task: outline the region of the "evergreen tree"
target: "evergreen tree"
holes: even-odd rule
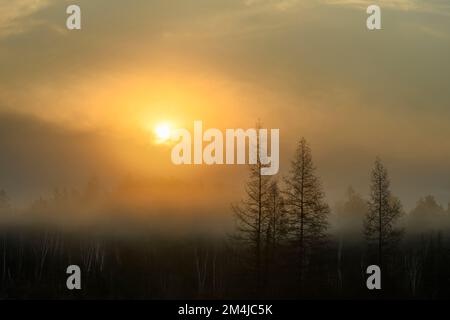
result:
[[[264,236],[265,240],[264,253],[265,251],[265,266],[264,279],[267,281],[278,257],[279,250],[281,246],[286,238],[288,231],[288,225],[289,221],[284,199],[282,195],[277,182],[272,180],[268,188],[267,199],[265,202],[265,212],[264,216],[266,220],[264,224],[265,230]]]
[[[364,231],[366,238],[371,246],[375,246],[377,249],[378,263],[381,269],[383,261],[383,255],[386,253],[385,250],[390,250],[400,239],[402,233],[401,230],[395,228],[395,224],[402,212],[402,207],[400,201],[396,198],[392,196],[390,189],[390,182],[387,170],[379,159],[377,158],[373,169],[371,175],[370,198],[368,202],[368,212],[364,224]]]
[[[268,211],[266,210],[267,200],[270,183],[270,176],[261,175],[261,169],[265,166],[261,162],[258,155],[256,164],[250,166],[250,173],[249,178],[246,184],[246,197],[240,204],[232,206],[237,222],[237,229],[238,233],[236,237],[239,241],[243,241],[250,249],[252,253],[252,263],[256,276],[256,281],[258,289],[262,286],[263,266],[262,268],[263,258],[263,251],[265,223],[267,223],[267,217]],[[257,154],[259,155],[260,144],[258,136],[257,141]]]
[[[410,212],[408,221],[408,225],[411,231],[428,232],[434,230],[441,230],[446,227],[448,222],[448,218],[447,214],[445,210],[436,200],[433,195],[428,195],[418,201],[415,208]]]
[[[346,198],[345,201],[336,206],[336,213],[338,233],[341,237],[347,238],[351,240],[363,240],[363,235],[361,231],[363,224],[365,218],[367,214],[367,201],[360,196],[352,187],[348,187],[346,194]]]
[[[325,201],[325,197],[320,180],[315,173],[315,167],[313,163],[310,146],[303,137],[299,142],[289,175],[286,179],[286,202],[291,218],[291,232],[295,247],[298,248],[299,265],[298,269],[299,275],[300,289],[301,291],[305,268],[308,263],[308,259],[313,251],[318,245],[323,244],[327,236],[329,206]]]

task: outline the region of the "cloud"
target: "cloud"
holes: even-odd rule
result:
[[[428,36],[429,36],[442,40],[448,40],[450,39],[450,35],[447,33],[441,30],[424,25],[419,25],[418,27],[421,32]]]
[[[426,13],[441,14],[446,16],[450,15],[450,3],[445,0],[379,0],[375,2],[372,0],[323,0],[324,3],[331,5],[340,5],[358,8],[367,8],[369,5],[376,4],[383,8],[402,11],[413,11]]]
[[[27,30],[39,22],[29,17],[31,17],[36,12],[50,4],[50,0],[0,0],[0,37],[8,36],[9,35],[23,32]]]
[[[263,6],[269,9],[273,9],[281,11],[283,11],[287,10],[296,6],[300,3],[299,0],[244,0],[244,4],[247,6]]]
[[[40,120],[33,116],[1,112],[0,117],[0,148],[2,155],[0,162],[0,188],[8,189],[14,195],[28,196],[35,191],[63,185],[76,185],[84,182],[89,174],[97,174],[102,175],[106,172],[114,171],[114,166],[110,160],[110,156],[104,150],[105,141],[99,134],[93,131],[74,131]]]

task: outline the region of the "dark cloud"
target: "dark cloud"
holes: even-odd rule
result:
[[[40,193],[44,194],[56,187],[70,187],[84,185],[90,177],[97,175],[103,177],[108,177],[108,171],[115,171],[100,135],[94,132],[82,132],[72,131],[43,121],[33,116],[10,113],[0,113],[0,148],[2,156],[0,158],[0,187],[5,189],[14,196],[22,198],[29,196],[37,197]]]

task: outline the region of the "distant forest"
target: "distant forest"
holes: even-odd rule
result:
[[[450,207],[444,208],[430,195],[421,198],[410,212],[405,212],[400,199],[392,193],[388,171],[381,159],[375,158],[368,182],[368,195],[360,195],[349,186],[345,198],[332,209],[327,202],[320,178],[313,161],[310,145],[303,137],[299,142],[288,175],[279,178],[261,175],[262,162],[249,166],[249,173],[242,199],[230,205],[236,225],[235,231],[224,238],[195,235],[179,237],[148,232],[135,237],[123,237],[89,230],[73,230],[43,223],[41,217],[64,213],[64,217],[77,213],[79,207],[94,209],[102,193],[96,179],[90,180],[84,191],[55,189],[52,199],[39,198],[28,209],[18,213],[12,207],[7,192],[0,189],[0,298],[99,299],[163,299],[288,298],[292,299],[313,298],[400,299],[404,298],[429,299],[450,298]],[[66,287],[66,267],[71,264],[80,265],[82,272],[82,290],[69,291]],[[382,290],[368,290],[366,286],[366,268],[373,264],[381,266]]]

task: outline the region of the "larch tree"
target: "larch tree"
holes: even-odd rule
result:
[[[321,244],[325,242],[327,235],[329,207],[325,200],[325,197],[320,180],[316,175],[310,147],[306,140],[303,137],[299,142],[291,167],[289,174],[285,179],[286,187],[286,204],[291,217],[290,232],[295,246],[298,250],[299,266],[298,265],[300,291],[302,287],[304,274],[311,252]]]
[[[260,288],[267,283],[268,269],[268,265],[274,256],[274,253],[280,243],[282,238],[286,231],[286,213],[283,198],[278,186],[277,182],[272,180],[271,176],[261,174],[261,169],[268,166],[260,161],[260,150],[259,129],[262,127],[258,121],[257,126],[256,151],[258,156],[256,158],[256,164],[249,166],[250,172],[245,189],[245,198],[238,204],[232,205],[232,209],[235,215],[237,224],[237,232],[236,239],[245,243],[252,253],[251,258],[256,277],[257,287]]]
[[[368,212],[364,222],[364,233],[369,245],[376,248],[379,267],[381,268],[383,264],[383,257],[385,250],[390,249],[400,240],[402,233],[400,229],[395,228],[395,224],[402,213],[402,207],[400,201],[391,194],[390,186],[390,182],[387,170],[379,158],[377,158],[371,173],[370,198],[368,202]]]
[[[236,236],[237,240],[244,242],[250,249],[252,253],[253,268],[256,274],[256,282],[258,287],[261,287],[262,283],[263,269],[262,264],[263,262],[264,226],[267,220],[267,210],[265,209],[267,201],[268,192],[270,184],[270,176],[261,175],[261,170],[264,166],[258,155],[256,159],[256,164],[249,166],[250,172],[248,180],[245,187],[246,197],[238,205],[231,205],[236,218],[238,232]],[[259,155],[260,144],[257,136],[257,154]],[[258,128],[260,127],[258,123]]]
[[[268,187],[267,196],[265,203],[265,210],[264,237],[265,241],[264,252],[265,264],[264,275],[264,279],[268,281],[268,276],[271,272],[275,263],[278,258],[278,254],[280,246],[283,245],[288,233],[289,219],[285,204],[285,201],[278,185],[277,181],[271,181]]]
[[[338,232],[340,238],[344,237],[350,240],[354,240],[360,242],[363,238],[362,228],[364,220],[367,215],[367,200],[362,197],[350,186],[346,192],[346,197],[344,201],[336,206],[336,213]]]

